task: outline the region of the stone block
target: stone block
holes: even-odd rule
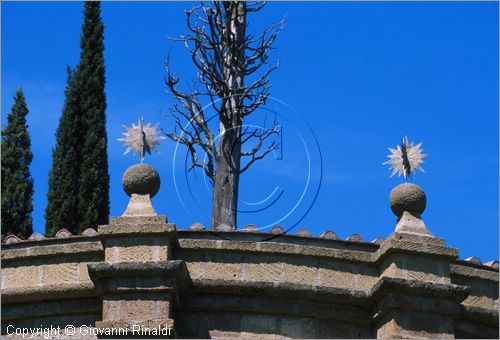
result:
[[[449,262],[445,260],[426,257],[419,255],[400,253],[393,253],[384,259],[381,265],[381,276],[429,282],[444,283],[451,283],[450,275]]]
[[[190,276],[193,280],[206,278],[205,277],[206,267],[206,263],[204,262],[186,262],[186,265]]]
[[[318,272],[316,261],[314,260],[302,258],[289,258],[285,260],[283,267],[283,273],[284,281],[288,283],[298,284],[305,285],[314,286],[318,285]]]
[[[245,257],[246,260],[243,264],[242,272],[243,270],[243,280],[262,282],[281,282],[283,279],[282,271],[283,272],[284,265],[280,257],[270,256],[266,256],[255,255],[251,256]]]
[[[132,235],[130,236],[126,236],[110,237],[105,240],[105,257],[107,262],[133,262],[156,261],[166,261],[169,257],[169,251],[168,238],[163,238],[148,236],[142,236]]]
[[[298,317],[281,317],[280,322],[280,334],[287,337],[298,338],[302,338],[306,339],[315,338],[315,325],[314,320],[310,318]]]
[[[221,280],[233,280],[237,281],[241,279],[241,269],[242,265],[241,263],[215,262],[207,262],[205,266],[206,269],[204,279]]]
[[[91,279],[89,275],[88,270],[87,263],[83,262],[79,263],[78,264],[78,275],[79,273],[78,281],[81,282],[91,282]]]
[[[499,297],[498,286],[498,282],[479,277],[456,275],[452,276],[454,284],[463,285],[471,287],[471,292],[469,296],[461,303],[468,306],[480,307],[481,308],[498,309],[498,301]]]
[[[407,311],[393,310],[381,321],[377,330],[377,338],[417,338],[440,339],[454,339],[454,320],[452,317],[435,314]]]
[[[357,284],[355,275],[351,272],[335,269],[331,267],[327,268],[319,268],[319,285],[326,287],[332,287],[348,289],[354,289]]]
[[[170,313],[170,303],[166,298],[160,299],[145,300],[143,299],[122,299],[125,297],[119,296],[113,297],[115,298],[105,297],[103,304],[103,320],[107,321],[120,320],[127,320],[131,322],[141,322],[156,319],[168,318]]]
[[[2,275],[2,289],[6,288],[19,287],[37,286],[43,283],[43,268],[40,266],[21,266],[19,267],[9,267],[1,269]]]
[[[79,282],[79,263],[64,263],[60,264],[42,265],[43,271],[43,284],[46,285],[66,283],[74,283]]]
[[[319,282],[321,286],[341,288],[346,289],[367,290],[375,284],[378,278],[378,271],[376,267],[372,267],[362,263],[357,263],[342,261],[330,261],[323,260],[318,261],[319,273]]]
[[[243,314],[241,318],[241,332],[248,334],[260,335],[260,338],[265,337],[269,335],[279,334],[280,330],[279,322],[278,318],[274,315],[270,314],[255,314],[250,313],[246,314]]]

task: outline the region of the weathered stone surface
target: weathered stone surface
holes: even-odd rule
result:
[[[170,301],[166,300],[167,298],[156,297],[156,300],[144,300],[144,297],[138,296],[129,296],[125,300],[123,296],[118,296],[117,298],[107,299],[103,300],[103,320],[109,321],[124,320],[136,321],[137,322],[156,319],[168,318],[170,307]],[[152,298],[149,295],[145,298]]]
[[[160,237],[143,236],[136,235],[132,236],[119,236],[105,239],[105,255],[106,261],[113,262],[131,262],[135,261],[139,262],[148,261],[164,261],[169,259],[169,249],[170,243],[168,237],[158,238]]]
[[[130,198],[129,202],[126,209],[122,215],[124,217],[145,216],[158,216],[152,204],[149,194],[142,195],[133,193]]]
[[[43,285],[47,284],[52,286],[61,282],[72,283],[76,283],[80,282],[80,268],[78,263],[65,263],[63,264],[58,264],[44,265],[40,267],[42,268],[41,283]]]
[[[175,224],[167,223],[165,221],[165,216],[156,216],[161,219],[162,217],[163,221],[148,217],[132,218],[121,218],[116,222],[113,218],[109,225],[103,225],[99,226],[98,232],[101,237],[106,238],[119,235],[130,235],[135,234],[139,235],[158,234],[167,234],[172,236],[172,239],[175,239],[174,234],[176,228]]]
[[[92,282],[88,281],[83,281],[78,283],[59,283],[56,285],[30,286],[17,286],[5,288],[2,288],[2,304],[12,303],[55,300],[62,299],[75,299],[92,296],[97,296],[98,294]]]
[[[61,255],[70,256],[79,256],[88,258],[95,256],[103,255],[103,248],[101,242],[94,240],[86,240],[79,238],[71,238],[69,239],[59,239],[45,240],[38,246],[33,246],[29,243],[21,243],[13,247],[6,246],[2,247],[1,260],[2,258],[2,266],[12,263],[18,263],[21,261],[28,261],[37,258],[44,258],[61,259]]]
[[[314,260],[312,261],[306,258],[292,258],[284,263],[283,272],[283,276],[284,282],[306,285],[314,286],[318,285],[318,279],[317,268]]]
[[[426,205],[426,196],[424,191],[418,186],[414,184],[410,183],[406,183],[399,185],[392,190],[389,197],[391,209],[396,216],[401,216],[404,211],[413,212],[413,213],[422,214],[425,209]]]
[[[184,249],[191,249],[199,251],[216,249],[236,251],[240,252],[249,251],[255,251],[264,253],[283,254],[323,257],[329,257],[358,262],[372,262],[372,252],[343,249],[315,246],[307,246],[288,243],[268,242],[236,242],[224,240],[188,239],[183,238],[179,240],[180,247]],[[348,243],[344,241],[339,241],[339,246],[343,247]],[[370,244],[371,247],[366,250],[375,250],[374,245]],[[359,244],[364,246],[368,244]],[[351,244],[354,246],[358,244]],[[332,242],[336,242],[334,239]]]
[[[33,266],[25,266],[21,267],[1,268],[2,276],[2,290],[6,288],[28,287],[33,286],[37,286],[42,284],[42,278],[43,272],[41,267]]]
[[[69,238],[15,243],[2,246],[2,318],[24,326],[85,322],[99,326],[154,322],[153,318],[176,321],[180,337],[264,337],[274,338],[295,337],[326,338],[413,337],[448,338],[461,336],[494,337],[498,335],[498,269],[478,263],[457,260],[457,251],[445,245],[444,240],[428,236],[395,232],[380,244],[345,241],[332,238],[320,238],[235,231],[231,230],[220,234],[200,230],[178,231],[161,216],[149,217],[124,217],[113,219],[108,226],[100,226],[98,235],[89,237],[75,236]]]
[[[123,188],[127,195],[130,196],[133,194],[145,195],[148,194],[152,197],[154,197],[158,191],[160,187],[160,177],[158,173],[154,168],[147,164],[134,164],[126,170],[123,176],[122,180]]]
[[[429,314],[417,312],[407,311],[402,312],[398,311],[392,311],[378,328],[377,333],[377,338],[387,339],[388,338],[417,338],[440,339],[453,339],[454,325],[453,318],[446,316],[438,316],[434,314]]]
[[[481,270],[473,269],[471,271],[461,270],[453,270],[452,275],[452,283],[467,286],[471,288],[471,294],[463,301],[463,305],[468,306],[484,308],[498,310],[498,274],[496,275],[496,279],[490,280],[495,277],[493,274],[491,278],[487,270],[483,270],[483,275],[480,275]]]
[[[449,263],[444,260],[435,259],[431,258],[427,258],[412,254],[391,254],[381,265],[381,276],[414,280],[444,283],[450,283],[450,274]]]
[[[373,262],[380,262],[385,257],[394,252],[401,252],[408,253],[408,252],[420,254],[425,257],[431,256],[432,257],[441,257],[453,260],[457,258],[459,252],[454,248],[448,247],[444,244],[444,240],[424,235],[394,232],[381,244],[379,250],[373,254]]]
[[[284,279],[284,275],[283,273],[284,265],[281,258],[273,256],[268,256],[262,255],[260,256],[245,257],[243,260],[242,275],[242,280],[254,281],[277,282],[282,282]]]
[[[34,303],[27,303],[9,304],[6,308],[2,308],[2,321],[6,322],[8,319],[10,324],[13,320],[25,318],[34,318],[48,316],[56,316],[63,315],[66,313],[90,313],[94,312],[100,314],[102,309],[101,306],[100,299],[95,297],[90,298],[57,300],[52,300]]]

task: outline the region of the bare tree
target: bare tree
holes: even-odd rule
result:
[[[243,123],[246,117],[265,105],[270,94],[269,75],[279,64],[268,64],[269,53],[278,35],[285,25],[284,20],[264,30],[257,35],[247,34],[247,14],[258,12],[264,7],[264,3],[236,2],[214,2],[204,3],[186,12],[189,33],[178,38],[190,53],[198,75],[187,92],[179,89],[179,78],[171,72],[169,61],[166,62],[166,77],[165,84],[168,92],[176,99],[177,103],[170,109],[175,120],[175,131],[166,133],[169,138],[186,146],[190,153],[192,162],[190,170],[196,167],[201,168],[211,180],[213,188],[212,229],[224,223],[236,230],[239,180],[240,174],[246,171],[255,162],[262,159],[279,147],[279,142],[265,142],[268,138],[280,132],[280,128],[276,121],[269,128],[244,128]],[[215,110],[219,119],[219,131],[215,134],[209,127],[206,109]],[[208,109],[201,104],[205,98],[209,101]]]

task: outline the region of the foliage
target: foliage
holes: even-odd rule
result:
[[[15,101],[11,112],[7,117],[7,124],[2,134],[1,151],[2,155],[1,160],[1,230],[2,238],[10,234],[14,234],[22,238],[28,238],[32,233],[32,220],[31,215],[33,208],[32,200],[33,196],[33,181],[29,168],[33,158],[30,137],[27,128],[26,117],[29,112],[22,89],[18,89],[14,98]]]
[[[56,136],[57,144],[53,152],[53,165],[49,177],[48,204],[46,210],[46,234],[52,235],[63,226],[73,233],[81,233],[84,229],[107,223],[109,214],[109,181],[107,151],[106,118],[105,116],[106,100],[104,91],[105,79],[103,33],[104,28],[100,16],[100,2],[85,2],[84,15],[80,45],[81,49],[80,61],[74,72],[69,72],[66,93],[66,100]]]

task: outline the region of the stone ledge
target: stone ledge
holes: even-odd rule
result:
[[[409,293],[395,292],[397,293],[388,292],[386,296],[375,303],[373,309],[373,320],[378,321],[382,319],[391,311],[396,310],[399,312],[420,312],[426,314],[435,314],[441,316],[446,316],[455,317],[460,313],[459,304],[455,301],[449,299],[441,298],[420,296]]]
[[[219,240],[220,241],[239,241],[265,243],[287,244],[307,246],[313,246],[325,248],[374,253],[380,246],[375,243],[323,238],[319,237],[306,237],[298,235],[284,234],[278,234],[263,232],[245,232],[244,230],[227,232],[206,230],[177,230],[179,239]]]
[[[112,236],[121,235],[133,235],[138,234],[142,235],[153,234],[161,234],[165,233],[170,234],[174,234],[176,230],[175,224],[167,223],[155,223],[149,222],[142,221],[135,223],[129,222],[117,223],[119,222],[111,223],[108,225],[102,225],[98,226],[98,235],[104,238]],[[126,219],[125,217],[120,219]],[[135,220],[138,218],[132,218]]]
[[[27,242],[20,243],[8,246],[2,246],[1,259],[4,264],[15,260],[29,259],[62,255],[79,256],[95,254],[104,256],[104,250],[100,240],[96,237],[73,237],[75,238],[59,239],[53,239],[41,241]]]
[[[249,252],[273,254],[283,254],[295,256],[308,256],[326,258],[332,258],[352,262],[358,262],[371,263],[371,253],[358,251],[300,245],[285,243],[263,242],[250,242],[197,239],[180,239],[179,243],[181,250],[200,251],[214,251],[237,252]]]
[[[124,262],[112,263],[108,262],[92,263],[88,264],[89,275],[99,290],[105,293],[146,292],[161,292],[165,291],[172,292],[178,289],[182,290],[189,287],[189,274],[185,262],[181,260],[174,260],[170,261],[140,262]]]
[[[447,298],[455,300],[459,302],[463,301],[470,293],[471,288],[470,287],[453,284],[447,284],[423,281],[412,280],[396,278],[382,277],[370,290],[368,293],[371,299],[378,299],[382,295],[388,292],[402,292],[414,295],[442,298]]]
[[[468,320],[478,321],[485,324],[492,325],[498,327],[499,312],[497,310],[465,305],[460,305],[460,318]]]
[[[11,320],[43,317],[85,313],[102,313],[101,302],[99,297],[91,297],[87,298],[58,300],[52,300],[34,303],[29,302],[25,303],[19,303],[4,305],[2,309],[2,321]]]
[[[458,251],[457,249],[445,246],[443,239],[435,238],[424,236],[411,235],[394,232],[383,242],[377,252],[374,253],[372,257],[373,262],[379,262],[389,255],[395,252],[404,253],[418,253],[425,254],[426,257],[443,257],[452,259],[456,259],[458,256]]]
[[[66,283],[38,286],[34,286],[17,288],[10,288],[2,289],[2,304],[38,301],[42,301],[90,297],[99,296],[99,292],[95,289],[94,283],[87,281],[86,282],[76,283]]]
[[[167,224],[168,222],[167,217],[164,215],[158,215],[156,216],[129,216],[123,217],[125,216],[112,217],[109,224],[115,226],[113,225],[130,224]]]
[[[340,303],[350,303],[354,305],[367,305],[369,301],[365,291],[330,287],[325,287],[287,283],[279,283],[252,281],[239,281],[200,279],[192,280],[192,287],[188,293],[226,293],[242,295],[252,295],[270,297],[300,298],[319,301],[330,301]]]
[[[468,262],[462,261],[457,261],[450,264],[450,269],[451,275],[458,275],[487,280],[497,282],[499,282],[499,275],[497,270],[493,268],[486,267],[482,265],[478,265],[472,264]]]
[[[365,306],[357,306],[320,301],[303,301],[295,297],[281,298],[283,297],[264,297],[224,294],[220,294],[200,293],[202,294],[187,294],[182,297],[182,303],[181,310],[186,311],[215,312],[239,312],[263,314],[278,314],[291,316],[308,317],[314,317],[324,319],[332,319],[345,321],[362,324],[366,324],[370,323],[369,308]]]
[[[108,262],[90,263],[88,265],[89,271],[93,278],[110,277],[116,277],[132,275],[139,275],[143,276],[152,275],[162,275],[168,273],[172,273],[184,275],[186,273],[187,269],[184,261],[180,260],[170,260],[172,261],[136,262],[122,262],[112,263]]]

